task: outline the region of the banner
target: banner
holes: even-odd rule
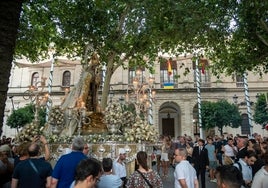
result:
[[[168,75],[171,76],[172,74],[171,60],[169,59],[167,63],[167,67]]]
[[[164,83],[164,89],[174,89],[174,83]]]

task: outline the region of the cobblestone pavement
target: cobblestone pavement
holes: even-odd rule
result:
[[[166,178],[162,178],[163,184],[164,186],[162,187],[167,188],[174,188],[174,168],[170,166],[169,171],[169,176]],[[217,188],[217,184],[209,181],[208,174],[206,176],[206,188]],[[156,166],[153,166],[153,169],[156,170]],[[199,187],[201,188],[201,183]],[[160,174],[161,176],[161,172],[160,170]]]

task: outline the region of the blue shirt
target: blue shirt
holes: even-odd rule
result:
[[[207,144],[205,147],[208,151],[208,155],[209,161],[216,161],[215,152],[215,146],[211,144]]]
[[[118,188],[122,186],[122,181],[119,176],[112,174],[108,175],[102,175],[100,178],[100,180],[98,184],[97,185],[98,188]]]
[[[74,179],[74,176],[76,167],[80,161],[87,158],[82,152],[72,151],[71,153],[61,156],[59,160],[57,162],[54,168],[52,175],[53,178],[58,179],[57,188],[69,188]]]
[[[243,180],[248,181],[252,181],[253,177],[252,176],[252,170],[251,166],[248,166],[245,161],[244,161],[240,158],[238,162],[241,164],[242,172]],[[240,171],[239,167],[240,166],[236,163],[233,164],[233,166],[237,167]]]

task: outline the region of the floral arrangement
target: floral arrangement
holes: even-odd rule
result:
[[[131,127],[132,125],[135,121],[135,116],[131,111],[127,110],[123,112],[122,117],[122,126],[125,127]]]
[[[52,125],[62,125],[64,122],[64,111],[59,107],[61,106],[56,106],[52,107],[52,108],[49,114],[48,123]]]
[[[117,133],[121,131],[122,132],[124,127],[131,127],[133,123],[134,125],[135,119],[135,114],[125,108],[125,107],[118,103],[111,103],[106,107],[105,112],[104,120],[107,125],[108,130],[112,133]]]
[[[64,143],[68,144],[72,143],[74,137],[72,136],[60,136],[53,134],[55,135],[50,135],[47,137],[47,141],[50,143]]]
[[[25,125],[15,138],[16,142],[23,142],[32,141],[34,137],[34,136],[42,134],[44,132],[42,132],[44,127],[38,128],[40,127],[32,122],[30,123]]]
[[[113,103],[108,103],[110,104],[106,107],[105,112],[104,120],[106,124],[111,125],[112,125],[112,124],[121,126],[122,124],[122,114],[123,116],[122,107],[119,105],[121,104]]]
[[[156,142],[158,137],[158,133],[155,128],[155,127],[148,124],[143,120],[141,118],[137,117],[135,122],[131,129],[128,131],[124,133],[124,137],[127,142],[134,142],[138,143],[145,142]]]
[[[107,133],[86,135],[82,136],[87,143],[92,143],[94,144],[106,142],[117,142],[121,143],[125,142],[132,143],[140,143],[144,142],[151,143],[156,142],[158,138],[158,133],[154,126],[149,125],[146,121],[142,120],[139,116],[135,117],[136,115],[130,111],[120,104],[114,103],[110,103],[106,109],[105,113],[104,120],[107,125],[115,125],[117,130],[121,130],[115,134],[109,134]],[[42,133],[44,126],[40,129],[33,123],[31,123],[24,126],[24,127],[17,136],[16,140],[20,142],[25,141],[31,141],[34,136]],[[58,106],[56,106],[51,109],[49,118],[48,123],[52,125],[63,125],[64,121],[64,111]],[[47,140],[50,143],[62,143],[68,144],[72,143],[74,136],[60,136],[56,134],[48,135]],[[128,129],[122,129],[126,127]]]

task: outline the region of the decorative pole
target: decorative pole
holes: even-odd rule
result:
[[[151,103],[153,103],[152,96],[152,90],[153,89],[149,88],[149,107],[148,111],[149,109],[148,117],[148,121],[149,125],[153,125],[153,109],[152,108],[153,104]]]
[[[152,92],[152,88],[154,83],[154,79],[150,73],[150,75],[148,83],[149,87],[148,88],[149,92],[148,90],[149,98],[149,107],[148,112],[149,110],[148,115],[148,121],[149,125],[153,125],[153,99],[154,97]]]
[[[54,55],[51,60],[51,65],[49,78],[48,83],[48,96],[49,98],[52,91],[52,83],[53,79],[54,63],[55,62]],[[46,107],[46,121],[48,121],[48,117],[49,113],[50,110],[52,105],[52,101],[51,100],[47,100]]]
[[[197,56],[195,61],[196,67],[195,71],[196,75],[196,80],[197,94],[198,110],[198,118],[200,134],[200,138],[203,138],[202,122],[201,107],[201,98],[200,83],[200,78],[199,63],[199,57]]]
[[[243,76],[243,81],[245,96],[247,108],[248,119],[249,125],[250,136],[251,138],[253,132],[252,128],[253,130],[252,121],[251,106],[250,102],[249,93],[247,78],[247,73],[244,73]]]

